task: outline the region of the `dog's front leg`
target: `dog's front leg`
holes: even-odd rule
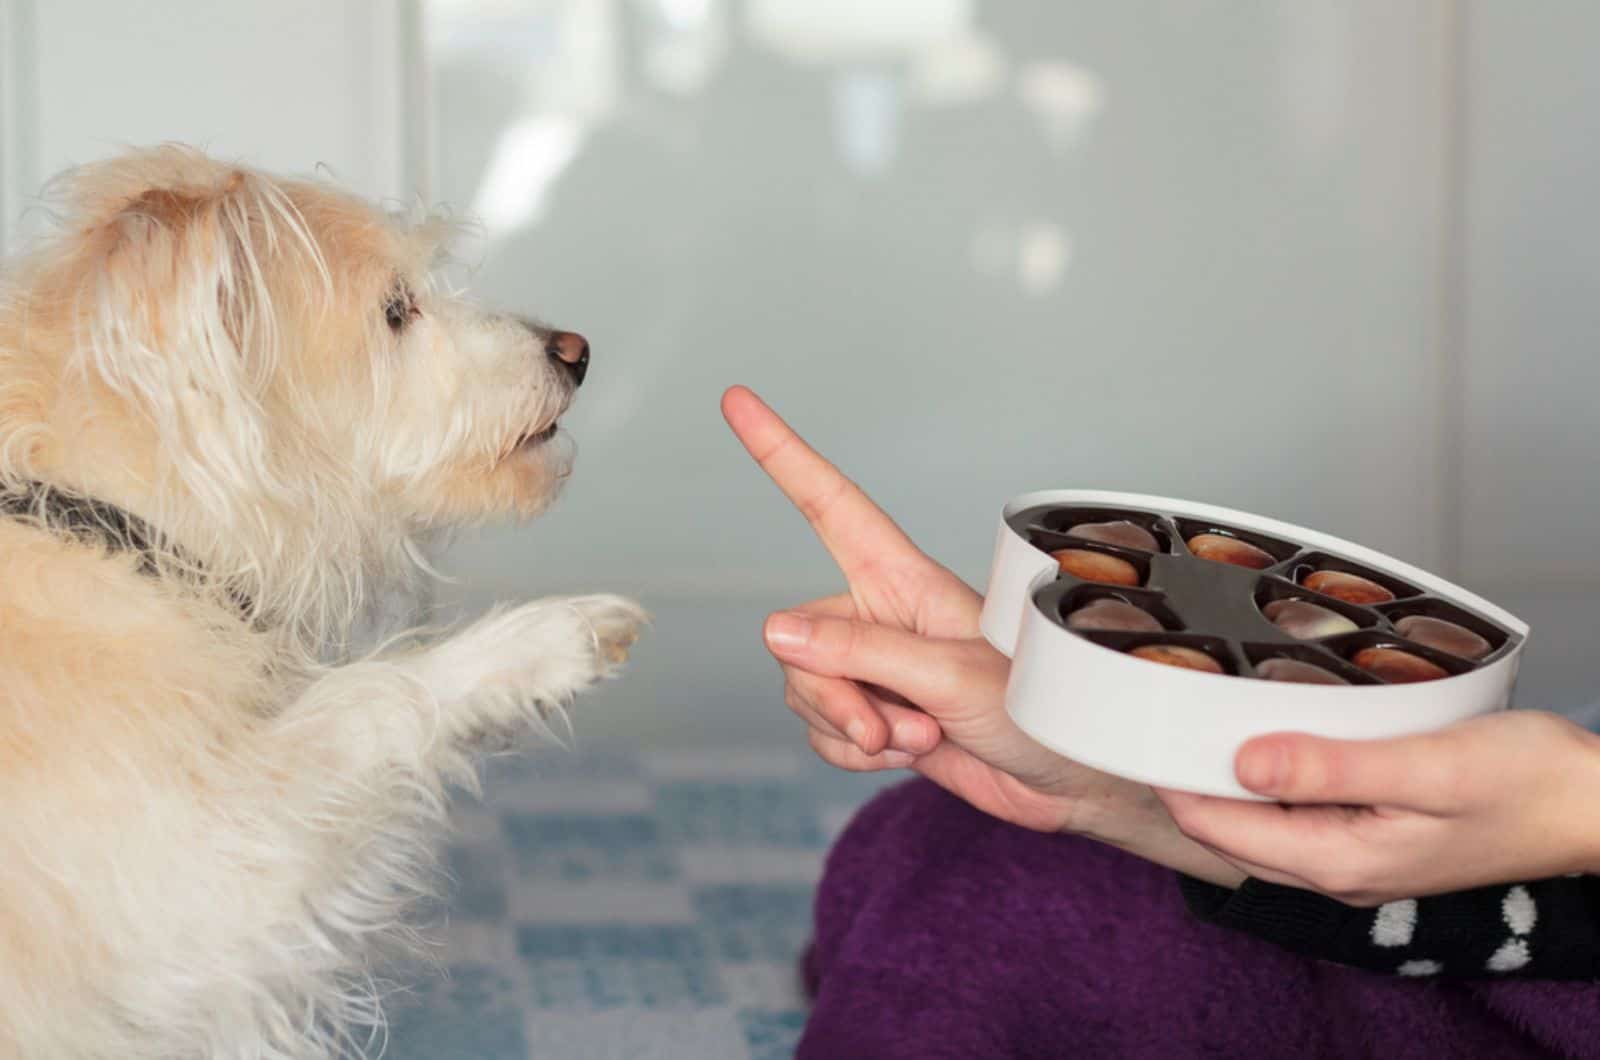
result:
[[[647,617],[638,604],[614,595],[549,598],[491,614],[418,654],[413,671],[440,706],[442,733],[452,743],[465,746],[506,736],[527,725],[540,723],[567,705],[577,693],[619,670]]]
[[[484,740],[535,724],[620,666],[646,617],[637,604],[611,595],[547,599],[489,615],[441,642],[326,670],[305,684],[293,700],[271,717],[220,787],[236,793],[213,837],[225,857],[206,855],[190,875],[210,867],[239,877],[196,883],[196,892],[234,894],[238,907],[213,919],[228,923],[233,939],[205,938],[203,953],[246,954],[194,1003],[220,1026],[239,1026],[266,1010],[288,1036],[329,1026],[354,1024],[373,1017],[363,940],[405,936],[400,927],[412,900],[432,889],[431,852],[445,807],[445,782],[474,783],[469,753]]]
[[[549,598],[493,613],[436,643],[392,656],[380,656],[331,670],[309,686],[279,719],[278,733],[341,759],[338,770],[358,775],[386,763],[425,776],[443,773],[464,780],[465,755],[481,743],[502,740],[522,728],[542,726],[552,714],[565,708],[577,693],[619,670],[647,617],[637,603],[612,595]]]

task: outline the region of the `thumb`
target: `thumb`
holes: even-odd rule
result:
[[[986,693],[993,694],[995,676],[987,666],[974,665],[970,642],[927,638],[899,628],[819,614],[787,611],[770,615],[764,630],[767,647],[782,661],[818,675],[847,678],[876,685],[902,696],[937,718],[942,709],[967,704]]]
[[[897,694],[937,721],[945,737],[979,761],[1032,786],[1051,784],[1060,779],[1066,761],[1030,739],[1016,726],[1003,706],[1010,662],[981,639],[934,639],[897,628],[825,615],[782,612],[770,616],[766,626],[767,645],[781,661],[809,672],[868,683]]]
[[[1293,733],[1272,734],[1247,741],[1236,755],[1235,772],[1244,787],[1286,803],[1398,806],[1424,812],[1442,813],[1453,809],[1461,754],[1449,730],[1383,740],[1351,741]]]

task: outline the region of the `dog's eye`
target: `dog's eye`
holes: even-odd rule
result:
[[[399,284],[390,294],[385,303],[385,316],[387,324],[392,331],[398,333],[403,330],[410,320],[420,313],[409,288]]]

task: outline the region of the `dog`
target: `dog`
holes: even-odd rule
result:
[[[56,229],[6,272],[0,294],[0,1056],[36,1058],[261,1058],[363,1055],[382,1043],[378,962],[417,943],[413,904],[435,885],[431,863],[452,787],[474,787],[473,752],[521,732],[546,729],[580,691],[617,672],[647,618],[636,603],[610,594],[546,599],[495,612],[446,638],[412,635],[365,656],[350,649],[350,631],[379,592],[416,584],[428,534],[495,516],[532,517],[547,506],[570,471],[573,450],[557,424],[589,370],[589,344],[576,334],[485,311],[429,279],[449,226],[395,219],[320,181],[282,179],[180,146],[160,146],[76,169],[51,189]]]

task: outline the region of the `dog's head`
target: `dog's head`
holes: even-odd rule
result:
[[[551,499],[569,469],[571,452],[556,427],[588,371],[589,350],[581,336],[479,308],[432,277],[446,225],[403,223],[322,183],[279,179],[177,146],[125,155],[72,172],[59,183],[59,230],[12,275],[0,301],[0,479],[42,478],[88,491],[135,511],[215,566],[252,574],[253,591],[270,594],[275,583],[314,580],[317,552],[369,569],[408,545],[412,532],[498,514],[533,515]]]
[[[408,225],[323,184],[278,179],[174,146],[87,166],[62,181],[63,226],[19,297],[32,302],[29,338],[43,340],[52,324],[66,361],[103,386],[93,419],[129,417],[116,431],[56,431],[66,461],[124,462],[135,452],[83,452],[100,438],[126,443],[149,427],[160,450],[149,458],[202,490],[288,501],[309,484],[351,493],[348,500],[429,526],[500,513],[530,514],[545,505],[565,474],[570,456],[556,438],[558,419],[572,401],[589,365],[586,340],[515,316],[489,313],[435,282],[432,273],[446,227],[430,222]]]

